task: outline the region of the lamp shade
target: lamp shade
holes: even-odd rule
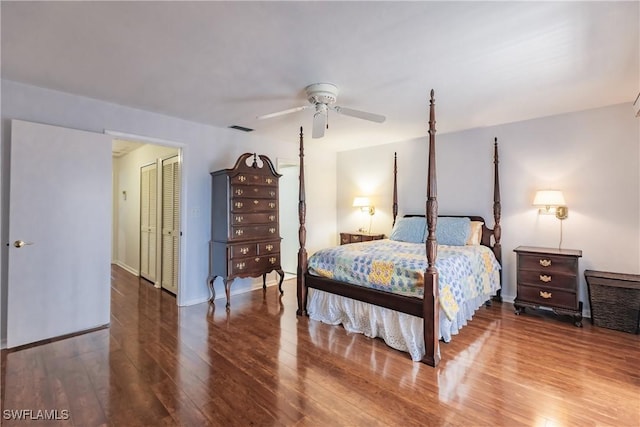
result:
[[[556,190],[540,190],[536,192],[536,194],[533,203],[534,206],[539,206],[552,207],[565,206],[566,204],[562,191]]]
[[[369,197],[355,197],[353,203],[352,207],[358,207],[363,208],[361,207],[366,207],[370,206],[370,202],[368,198]]]

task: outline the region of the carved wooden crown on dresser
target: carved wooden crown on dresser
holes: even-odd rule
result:
[[[281,267],[279,224],[278,216],[279,208],[278,185],[280,176],[267,156],[253,153],[245,153],[239,157],[233,168],[212,172],[212,238],[210,242],[210,256],[208,284],[211,292],[210,303],[215,299],[214,280],[219,276],[223,278],[227,301],[226,307],[230,308],[230,286],[234,279],[240,277],[263,277],[263,288],[266,288],[266,274],[274,270],[280,275],[279,288],[281,294],[284,273]],[[250,165],[246,162],[251,158]]]

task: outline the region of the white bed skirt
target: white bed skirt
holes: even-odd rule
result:
[[[413,361],[421,361],[425,353],[423,333],[423,322],[421,318],[315,289],[309,288],[307,309],[310,319],[333,325],[342,324],[348,332],[361,333],[370,338],[380,337],[392,348],[409,353]],[[455,319],[449,320],[441,309],[440,312],[440,327],[439,338],[447,342],[472,318],[475,311],[485,303],[491,296],[484,295],[468,301],[460,309]],[[440,351],[438,347],[438,356]]]

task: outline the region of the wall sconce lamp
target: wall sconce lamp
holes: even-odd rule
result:
[[[560,238],[558,248],[560,250],[562,245],[563,235],[562,226],[563,220],[568,218],[568,209],[562,192],[557,190],[541,190],[536,192],[533,205],[539,207],[539,214],[546,214],[544,215],[554,214],[560,221]]]
[[[562,191],[554,190],[540,190],[536,192],[536,194],[532,205],[539,207],[539,214],[551,215],[555,215],[558,219],[563,220],[568,217],[568,210]]]
[[[368,197],[361,197],[359,196],[354,198],[352,206],[355,207],[360,208],[361,212],[369,214],[369,227],[367,233],[370,233],[371,227],[372,217],[375,213],[375,206],[372,205]],[[364,232],[366,228],[362,227],[359,231]]]

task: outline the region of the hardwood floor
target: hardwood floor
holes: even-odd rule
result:
[[[172,425],[301,425],[504,426],[526,425],[537,426],[640,426],[640,336],[591,326],[588,319],[582,329],[573,326],[570,319],[558,319],[542,314],[513,315],[513,305],[505,303],[482,309],[450,344],[441,344],[442,361],[437,369],[411,361],[408,355],[388,348],[382,341],[346,333],[342,327],[326,325],[296,317],[295,280],[284,282],[285,295],[280,299],[276,286],[233,297],[230,314],[225,311],[223,299],[214,307],[207,304],[178,308],[174,298],[119,268],[112,267],[112,322],[109,328],[21,350],[2,353],[2,425],[149,426]],[[12,420],[16,413],[33,417],[57,416],[57,421]]]

